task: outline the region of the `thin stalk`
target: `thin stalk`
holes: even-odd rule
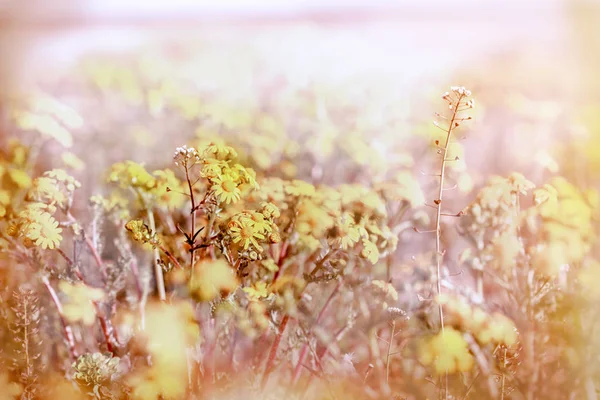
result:
[[[446,138],[441,155],[442,160],[439,173],[440,181],[437,199],[434,201],[437,206],[436,213],[435,232],[436,240],[435,244],[436,258],[436,276],[437,294],[441,295],[442,290],[441,285],[441,268],[443,256],[441,246],[441,223],[444,187],[446,165],[448,161],[447,157],[453,129],[455,128],[455,122],[461,101],[464,95],[459,93],[456,104],[453,108],[452,116],[446,131]],[[438,304],[440,325],[442,334],[444,333],[444,317],[442,304]],[[448,400],[448,375],[447,371],[445,375],[444,394],[444,398]]]
[[[196,231],[195,227],[196,223],[196,206],[193,188],[193,185],[190,179],[189,174],[189,169],[186,162],[185,169],[185,174],[190,194],[191,204],[191,232],[189,236],[191,239],[190,247],[191,245],[190,254],[190,269],[193,276],[195,260],[195,235]]]
[[[154,248],[153,251],[154,265],[154,269],[157,288],[160,301],[166,301],[166,293],[165,289],[163,273],[162,268],[158,261],[160,257],[158,248]],[[156,232],[156,227],[155,222],[154,215],[151,209],[147,207],[147,211],[149,222],[150,228],[153,233]]]
[[[393,340],[395,333],[396,322],[392,321],[390,337],[389,339],[387,352],[386,363],[386,382],[389,386],[389,378],[390,366],[391,352]]]
[[[501,400],[504,400],[505,390],[505,385],[506,377],[505,373],[507,362],[507,349],[505,346],[504,350],[503,359],[503,369],[501,383]]]
[[[292,387],[296,384],[300,375],[301,369],[305,358],[308,352],[308,342],[305,342],[300,352],[299,358],[293,373]],[[325,314],[326,310],[329,306],[342,285],[342,280],[339,280],[337,284],[332,292],[326,301],[313,324],[318,325],[322,319]]]
[[[280,322],[278,333],[273,343],[268,357],[267,362],[261,383],[261,388],[264,389],[268,381],[268,379],[272,371],[273,365],[277,352],[279,345],[286,327],[289,320],[289,315],[285,314],[282,319],[281,324]]]
[[[63,308],[57,293],[51,285],[47,277],[42,275],[42,281],[47,289],[57,309],[63,330],[64,339],[65,339],[70,355],[72,359],[76,359],[77,355],[75,347],[75,341],[72,329],[67,323],[66,319],[64,316]]]

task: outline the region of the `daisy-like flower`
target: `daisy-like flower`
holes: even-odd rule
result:
[[[59,245],[62,239],[61,233],[63,229],[58,226],[58,222],[48,213],[43,212],[36,215],[35,220],[28,226],[26,236],[28,238],[34,242],[36,246],[42,247],[44,249],[53,249]]]
[[[213,180],[222,176],[222,167],[221,162],[214,160],[214,162],[208,162],[205,164],[203,166],[200,173],[201,176],[210,180]]]
[[[210,143],[204,150],[204,155],[206,158],[213,157],[220,160],[233,159],[237,158],[237,153],[232,147],[224,145],[214,143]]]
[[[262,208],[262,213],[267,219],[278,218],[280,217],[280,211],[278,207],[272,203],[268,202],[264,202],[261,204]]]
[[[241,196],[241,192],[237,185],[235,181],[227,177],[221,178],[216,178],[213,182],[211,189],[221,202],[228,204],[230,203],[234,203],[239,200]]]
[[[246,251],[251,244],[257,249],[261,249],[261,248],[257,240],[264,240],[265,236],[261,233],[256,230],[253,223],[248,219],[241,219],[238,221],[229,228],[229,232],[232,238],[233,243],[239,243]]]
[[[379,251],[376,245],[372,242],[366,239],[361,240],[363,244],[363,248],[361,252],[361,256],[368,260],[373,264],[376,264],[379,259]]]
[[[266,220],[264,215],[258,212],[252,211],[244,211],[241,216],[241,218],[250,220],[255,230],[260,233],[271,233],[273,229],[271,221]]]
[[[360,240],[361,234],[359,227],[355,226],[349,218],[344,218],[340,226],[340,235],[337,241],[340,246],[343,250],[347,250],[348,248],[352,247]]]

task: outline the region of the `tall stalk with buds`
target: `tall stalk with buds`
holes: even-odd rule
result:
[[[450,114],[448,117],[438,113],[435,116],[445,122],[434,121],[434,125],[445,132],[445,140],[442,146],[439,140],[435,141],[437,152],[441,157],[438,193],[437,197],[434,201],[436,210],[435,229],[436,284],[438,297],[441,293],[442,283],[442,276],[441,272],[444,252],[441,247],[441,216],[461,217],[462,211],[455,214],[442,213],[444,186],[447,162],[458,161],[458,157],[452,159],[448,159],[448,155],[453,132],[460,126],[463,121],[470,120],[471,116],[463,116],[461,113],[474,107],[474,100],[466,98],[471,97],[471,92],[463,87],[452,87],[450,92],[446,92],[442,97],[448,104]],[[442,304],[440,302],[438,307],[440,326],[442,333],[444,332],[444,313]],[[448,399],[448,376],[446,372],[444,388],[445,398]]]

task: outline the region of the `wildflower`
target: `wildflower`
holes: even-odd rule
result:
[[[267,258],[269,259],[262,260],[261,265],[264,268],[271,272],[275,272],[279,270],[279,268],[278,266],[273,259]]]
[[[97,352],[95,353],[87,353],[80,356],[78,358],[72,365],[74,372],[74,379],[86,386],[90,386],[95,387],[99,385],[106,384],[116,372],[120,361],[119,357],[112,357],[111,353],[105,354]]]
[[[251,287],[247,287],[242,290],[248,295],[249,299],[253,301],[257,301],[264,298],[269,298],[274,295],[268,289],[267,284],[263,281],[258,281]]]
[[[237,244],[238,242],[246,251],[251,244],[257,249],[262,249],[259,244],[257,240],[264,240],[265,236],[256,229],[251,221],[247,219],[241,219],[232,225],[234,226],[227,228],[232,238],[232,242]]]
[[[177,208],[182,206],[186,199],[184,195],[180,194],[184,191],[182,182],[177,178],[172,170],[168,169],[154,171],[152,174],[156,180],[155,187],[152,192],[156,198],[158,204],[172,209]]]
[[[271,243],[277,243],[281,242],[281,237],[279,233],[280,232],[274,231],[269,234],[268,238]]]
[[[52,204],[56,203],[60,207],[66,205],[67,198],[57,185],[55,180],[48,177],[39,177],[33,180],[32,185],[27,194],[27,200],[32,201],[44,202],[45,203]]]
[[[82,283],[72,284],[62,280],[59,285],[60,290],[69,297],[68,303],[63,306],[63,311],[65,318],[74,323],[81,322],[85,325],[91,325],[94,323],[96,316],[95,308],[93,302],[102,301],[105,297],[105,293],[100,289],[90,287]]]
[[[190,292],[201,301],[210,301],[214,299],[221,293],[228,293],[234,291],[238,285],[238,281],[234,271],[224,260],[215,260],[213,261],[202,261],[195,266],[194,276],[190,279],[189,286]]]
[[[23,170],[15,168],[9,168],[7,171],[8,175],[11,180],[18,188],[25,189],[31,187],[32,180],[30,176]]]
[[[201,170],[200,175],[203,177],[208,179],[212,181],[222,176],[222,167],[219,163],[215,163],[209,162],[204,164]]]
[[[213,182],[211,189],[217,197],[219,201],[228,204],[240,200],[241,192],[237,185],[235,181],[227,177],[221,178],[216,178]]]
[[[245,211],[241,214],[241,218],[250,220],[253,226],[256,231],[263,234],[272,232],[273,228],[273,224],[269,221],[265,219],[264,215],[258,212],[252,211]]]
[[[361,235],[359,228],[354,224],[348,216],[345,216],[342,220],[341,225],[339,225],[340,233],[337,241],[341,248],[345,250],[349,248],[354,246],[359,240]]]
[[[262,210],[262,214],[266,217],[264,218],[270,219],[279,218],[281,214],[279,208],[272,203],[268,202],[264,202],[261,204]]]
[[[208,144],[205,148],[203,153],[205,158],[214,158],[218,160],[222,160],[233,159],[237,158],[237,153],[232,147],[214,143],[215,142]]]
[[[451,374],[457,372],[467,372],[474,366],[474,359],[468,349],[468,345],[461,333],[452,328],[446,328],[444,331],[439,333],[423,343],[419,347],[419,361],[425,365],[432,365],[437,373],[440,374],[447,372]]]
[[[44,249],[53,249],[59,245],[62,239],[61,233],[63,229],[58,227],[58,223],[49,213],[40,213],[31,224],[29,224],[26,237],[34,241],[36,246],[42,247]]]
[[[200,161],[200,156],[198,152],[195,148],[191,147],[189,148],[185,145],[176,148],[175,152],[173,157],[175,165],[180,165],[184,167],[189,167],[194,164]]]
[[[156,183],[155,179],[151,174],[147,172],[143,165],[130,161],[117,163],[112,165],[107,181],[117,183],[122,189],[135,188],[145,190],[149,190],[155,187]]]
[[[307,200],[300,203],[297,208],[297,213],[296,230],[300,233],[306,235],[310,235],[316,238],[323,237],[328,229],[332,227],[335,223],[334,219],[321,207],[316,202],[309,200]]]
[[[489,319],[486,327],[478,332],[476,336],[479,342],[485,345],[490,342],[511,346],[515,344],[517,340],[517,332],[514,323],[507,317],[499,313],[494,313]]]
[[[24,243],[29,246],[35,245],[47,249],[52,249],[58,246],[62,239],[61,234],[62,230],[57,222],[48,211],[54,211],[51,207],[41,203],[33,203],[27,205],[25,209],[19,213],[15,219],[10,224],[7,232],[10,236],[17,237],[23,237]]]
[[[525,178],[522,174],[514,172],[509,176],[508,180],[516,192],[525,195],[528,190],[535,188],[535,184]]]
[[[155,247],[160,246],[160,241],[155,233],[153,233],[147,225],[141,220],[129,220],[125,225],[125,227],[135,241],[143,243],[147,243]]]
[[[310,183],[299,180],[294,180],[285,187],[285,193],[290,195],[299,197],[300,196],[312,196],[315,192],[315,187]]]
[[[360,253],[361,257],[365,258],[371,262],[372,264],[376,264],[379,259],[379,251],[376,245],[372,242],[366,239],[362,239],[363,248]]]

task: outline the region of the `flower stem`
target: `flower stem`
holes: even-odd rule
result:
[[[268,381],[268,379],[272,371],[273,365],[277,352],[280,343],[284,332],[286,327],[289,320],[289,315],[285,314],[282,319],[281,323],[280,323],[278,332],[272,345],[267,361],[265,369],[261,383],[261,388],[264,389]]]
[[[441,155],[442,159],[439,172],[440,181],[437,199],[434,201],[437,206],[436,212],[435,233],[436,239],[435,243],[436,261],[436,276],[437,294],[440,295],[442,291],[441,286],[441,273],[443,253],[441,247],[441,222],[445,174],[447,162],[447,158],[452,132],[455,126],[455,122],[461,101],[464,95],[459,93],[456,104],[453,108],[452,116],[446,132],[446,140]],[[444,329],[444,316],[442,303],[438,305],[441,331],[443,335]],[[447,371],[445,375],[444,394],[444,398],[448,400],[448,375]]]
[[[299,356],[298,361],[294,370],[292,382],[292,388],[297,382],[301,371],[302,365],[306,356],[308,352],[308,343],[304,343]],[[336,294],[337,294],[342,285],[342,280],[339,280],[337,284],[332,292],[326,301],[313,324],[318,325],[322,319],[324,315],[327,308],[328,308]]]
[[[70,356],[74,359],[76,359],[77,355],[75,347],[75,341],[72,329],[67,323],[66,319],[64,316],[62,305],[59,298],[57,293],[51,285],[47,277],[42,275],[42,281],[47,289],[57,309],[63,330],[63,334],[69,351]]]
[[[156,248],[153,249],[154,266],[155,278],[160,301],[166,301],[166,294],[163,275],[162,266],[158,263],[159,257],[159,250]],[[155,222],[154,215],[151,209],[147,207],[147,212],[149,220],[150,229],[154,232],[156,232],[156,227]]]

